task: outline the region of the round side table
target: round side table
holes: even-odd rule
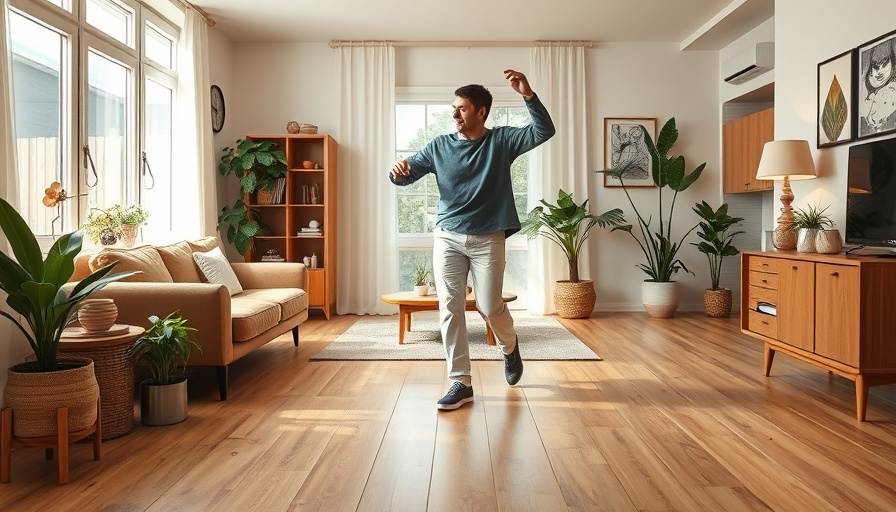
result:
[[[61,353],[86,357],[94,360],[94,369],[100,392],[102,423],[102,439],[106,440],[122,436],[130,432],[134,424],[134,366],[129,356],[130,349],[134,342],[145,331],[142,327],[117,324],[109,330],[112,334],[104,336],[85,331],[81,328],[65,329],[58,347]]]

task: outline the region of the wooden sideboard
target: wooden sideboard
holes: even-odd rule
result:
[[[896,326],[892,309],[896,301],[896,260],[866,256],[827,255],[786,251],[745,251],[741,257],[741,331],[765,343],[764,374],[769,376],[775,352],[780,352],[815,365],[855,382],[856,414],[859,421],[864,421],[869,386],[896,383]],[[760,312],[759,303],[771,305],[773,314]]]

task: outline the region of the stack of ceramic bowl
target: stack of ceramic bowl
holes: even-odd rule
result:
[[[316,125],[310,124],[301,124],[299,133],[304,134],[317,134],[318,132],[318,128]]]
[[[96,332],[109,330],[115,323],[117,317],[118,311],[113,299],[85,299],[81,304],[78,314],[78,319],[82,327],[87,331],[91,331]]]

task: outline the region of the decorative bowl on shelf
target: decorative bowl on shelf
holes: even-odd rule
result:
[[[117,307],[114,303],[113,299],[84,299],[81,304],[78,313],[78,319],[82,327],[87,331],[105,331],[111,328],[115,323],[118,313]]]
[[[315,161],[306,160],[302,162],[302,166],[306,169],[314,169],[316,165]]]

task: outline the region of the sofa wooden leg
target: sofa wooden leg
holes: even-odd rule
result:
[[[228,366],[217,366],[217,375],[219,387],[219,391],[220,397],[222,401],[226,401],[228,396]]]
[[[292,333],[294,344],[297,348],[299,345],[299,326],[295,326],[292,330]]]

